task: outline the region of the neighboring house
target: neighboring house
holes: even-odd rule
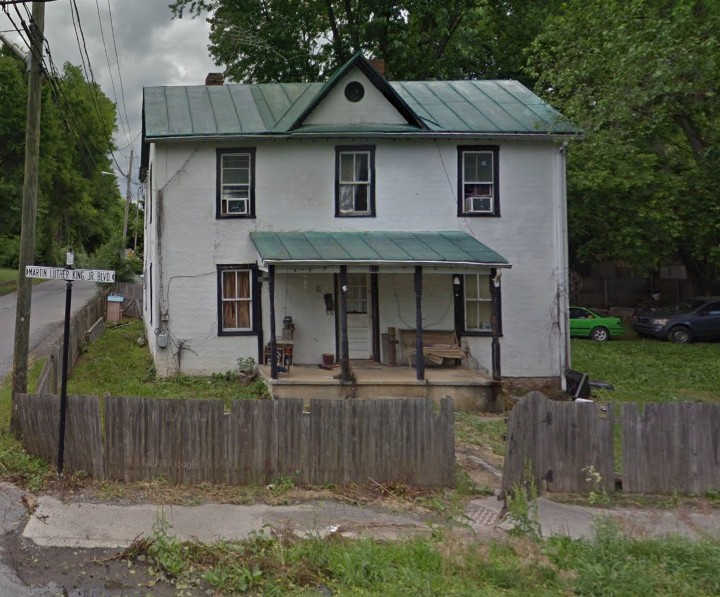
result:
[[[424,330],[454,330],[461,345],[469,350],[471,366],[490,373],[507,377],[559,379],[568,361],[565,161],[563,140],[578,133],[560,114],[516,81],[463,81],[389,82],[358,54],[325,83],[153,87],[144,89],[142,173],[146,186],[145,229],[145,319],[150,347],[158,374],[207,374],[235,369],[238,356],[264,360],[265,347],[293,321],[294,364],[321,364],[324,352],[338,359],[388,361],[386,334],[416,328],[419,319]],[[398,347],[398,362],[408,358],[404,347]]]

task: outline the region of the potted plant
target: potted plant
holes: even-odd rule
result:
[[[241,357],[237,359],[240,383],[245,385],[255,380],[258,374],[256,360],[252,357]]]

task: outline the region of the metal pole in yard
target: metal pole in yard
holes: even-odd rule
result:
[[[64,322],[63,349],[60,401],[59,424],[59,432],[57,464],[57,473],[58,477],[62,477],[63,471],[66,417],[67,403],[67,388],[68,366],[70,339],[70,320],[72,296],[72,280],[68,279],[66,285],[65,317]],[[72,252],[69,252],[67,258],[67,265],[72,267],[73,261]]]

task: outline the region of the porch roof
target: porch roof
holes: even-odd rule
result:
[[[342,264],[363,265],[409,265],[482,266],[498,268],[507,268],[512,266],[505,258],[465,232],[455,231],[421,232],[369,231],[311,232],[253,232],[249,235],[257,250],[262,265],[274,264],[295,265],[338,265]]]

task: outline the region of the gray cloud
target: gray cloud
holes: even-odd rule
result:
[[[214,65],[207,51],[209,26],[203,18],[174,20],[166,0],[111,0],[112,15],[117,53],[116,57],[108,8],[108,0],[76,0],[95,79],[109,98],[117,103],[119,118],[125,119],[122,96],[124,92],[129,131],[117,122],[116,143],[119,149],[116,155],[123,172],[127,172],[131,140],[137,157],[133,167],[133,179],[137,177],[140,145],[142,88],[148,86],[202,84],[208,72],[222,69]],[[80,67],[82,63],[71,15],[69,1],[47,3],[45,33],[54,60],[59,69],[66,60]],[[9,20],[0,12],[0,29],[10,29]],[[124,180],[118,179],[120,187],[125,194]],[[98,16],[98,8],[104,36],[104,46]],[[118,72],[118,65],[122,76],[122,91]]]

